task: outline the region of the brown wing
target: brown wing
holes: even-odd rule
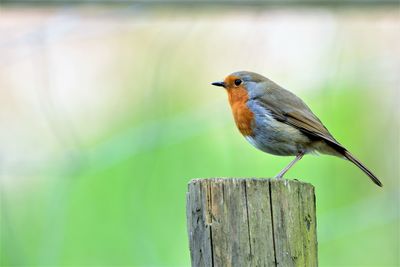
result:
[[[315,138],[324,140],[329,145],[353,163],[369,176],[373,182],[379,186],[383,186],[378,178],[363,164],[351,154],[338,142],[333,137],[322,123],[312,112],[306,104],[302,100],[292,93],[282,88],[270,81],[269,80],[266,93],[260,96],[254,98],[252,99],[271,112],[275,119],[292,126],[298,129],[311,138]]]
[[[335,148],[341,150],[342,152],[346,150],[340,143],[336,141],[319,119],[315,116],[306,104],[299,98],[291,92],[277,86],[279,85],[275,85],[270,87],[265,94],[255,99],[254,100],[271,112],[275,119],[292,126],[298,129],[310,137],[324,140]]]

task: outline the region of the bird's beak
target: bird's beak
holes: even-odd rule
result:
[[[214,83],[210,83],[215,86],[224,87],[225,89],[225,83],[223,82],[212,82]]]

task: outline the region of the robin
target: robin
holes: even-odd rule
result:
[[[259,74],[246,71],[242,71],[233,73],[226,77],[223,82],[215,82],[211,85],[222,87],[226,89],[235,122],[239,130],[249,143],[255,147],[267,153],[282,156],[296,156],[294,160],[287,165],[275,178],[282,178],[287,171],[306,154],[314,152],[336,156],[349,160],[362,170],[377,186],[382,186],[380,180],[363,164],[357,159],[343,146],[334,138],[323,124],[304,102],[298,97],[289,91],[283,88],[267,78]]]

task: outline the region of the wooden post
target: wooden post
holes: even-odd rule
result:
[[[262,179],[221,179],[196,179],[189,182],[187,197],[187,219],[192,267],[208,266],[301,266],[310,267],[317,266],[317,244],[314,187],[310,184],[292,180]]]

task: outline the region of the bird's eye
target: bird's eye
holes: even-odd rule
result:
[[[240,79],[236,79],[234,82],[235,85],[238,86],[242,83],[242,80]]]

